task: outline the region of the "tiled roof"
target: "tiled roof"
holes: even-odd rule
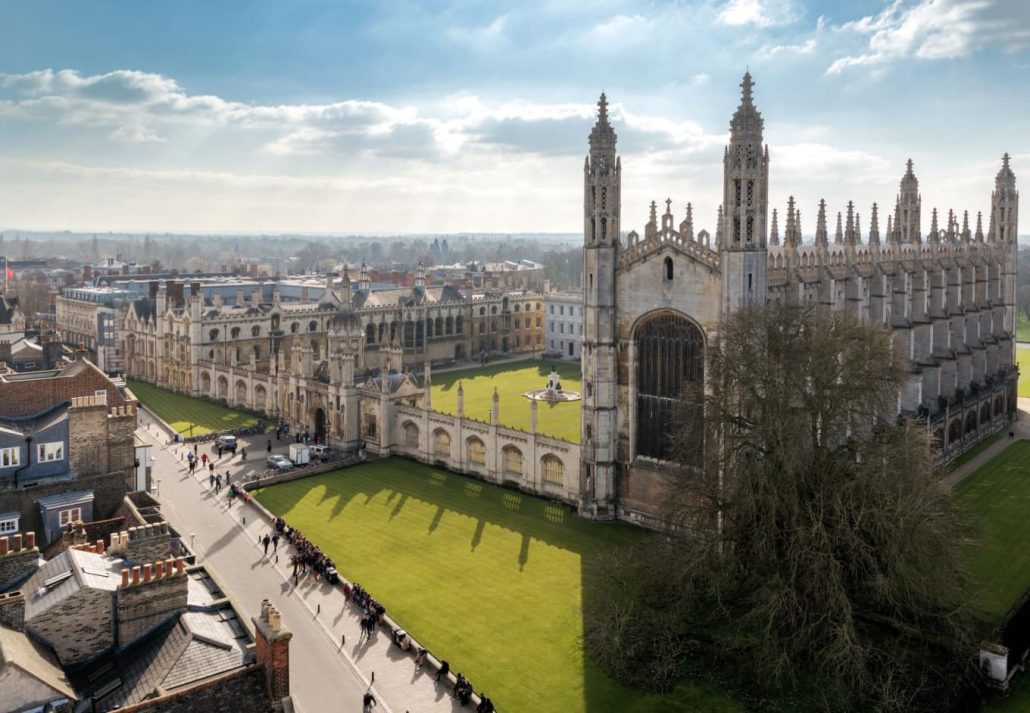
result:
[[[52,652],[34,641],[24,633],[0,625],[0,671],[9,666],[13,666],[36,679],[63,696],[74,699],[75,695],[72,687]]]
[[[28,581],[22,589],[25,595],[25,620],[29,621],[44,615],[48,609],[63,601],[85,587],[114,591],[120,581],[118,574],[122,566],[121,561],[84,551],[69,549],[43,565]]]

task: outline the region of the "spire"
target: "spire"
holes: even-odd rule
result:
[[[844,237],[844,242],[849,245],[853,245],[857,243],[856,232],[856,221],[853,201],[848,201],[847,208],[847,220],[846,229]]]
[[[956,233],[957,221],[953,210],[949,208],[948,214],[946,234],[949,242],[954,242],[957,237]]]
[[[962,242],[966,244],[970,243],[972,238],[969,222],[969,213],[966,209],[963,214],[963,221],[961,235]]]
[[[589,141],[591,150],[609,150],[614,151],[616,145],[617,139],[616,133],[609,123],[608,110],[608,104],[606,96],[602,91],[597,105],[598,109],[597,120],[590,134]]]
[[[741,96],[741,102],[731,120],[731,143],[744,143],[750,140],[754,145],[756,151],[762,151],[762,133],[764,126],[763,119],[753,103],[753,83],[750,73],[746,72],[740,85],[742,91]]]
[[[796,247],[796,233],[797,227],[795,215],[795,201],[793,196],[789,196],[788,200],[786,221],[784,237],[784,245],[788,247]]]
[[[686,217],[680,226],[680,233],[683,238],[687,240],[694,240],[693,220],[692,211],[692,204],[688,202],[686,209]]]
[[[746,71],[741,84],[742,92],[741,107],[753,107],[753,100],[752,95],[753,83],[749,71]]]
[[[892,239],[893,233],[892,216],[888,213],[887,222],[887,228],[886,232],[888,240]]]
[[[854,244],[860,244],[862,241],[861,237],[860,218],[860,214],[856,212],[854,218]]]
[[[914,179],[915,178],[913,170],[913,162],[911,158],[909,158],[906,163],[906,171],[905,178],[910,177]]]
[[[981,243],[984,242],[984,235],[982,227],[982,212],[978,210],[977,216],[975,237],[976,241]]]
[[[779,245],[779,238],[777,216],[777,209],[773,208],[771,217],[770,238],[770,245]]]
[[[816,245],[825,247],[828,243],[828,237],[826,219],[826,204],[824,199],[820,199],[817,217],[817,225],[815,237],[815,241]]]
[[[878,220],[878,206],[874,201],[872,208],[868,241],[868,245],[880,245],[880,238]],[[888,222],[890,219],[888,215]]]
[[[930,232],[927,238],[936,242],[939,240],[938,217],[938,212],[936,208],[933,208],[931,216],[931,223]]]
[[[836,224],[835,239],[835,244],[843,244],[842,214],[840,211],[838,211]]]

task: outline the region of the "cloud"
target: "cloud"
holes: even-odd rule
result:
[[[152,130],[138,125],[125,125],[117,128],[108,135],[113,140],[126,143],[162,143],[166,141],[165,139]]]
[[[509,15],[504,14],[498,17],[485,26],[473,27],[448,27],[444,35],[454,42],[483,50],[488,50],[509,42],[505,33]]]
[[[905,7],[901,0],[896,0],[877,15],[866,16],[834,28],[838,34],[868,37],[862,52],[837,58],[826,70],[827,75],[839,74],[853,68],[867,68],[881,74],[891,62],[903,59],[939,60],[965,57],[990,45],[1011,52],[1030,48],[1030,2],[995,2],[991,0],[923,0],[912,7]]]
[[[690,78],[690,82],[691,86],[698,87],[706,85],[710,82],[710,76],[705,73],[699,73],[694,75]]]
[[[627,44],[639,42],[645,40],[650,36],[653,25],[652,21],[638,14],[630,15],[619,14],[592,27],[584,38],[587,43],[596,42]]]
[[[753,25],[762,28],[793,23],[797,19],[795,10],[791,0],[728,0],[725,4],[717,17],[717,22],[731,26]]]

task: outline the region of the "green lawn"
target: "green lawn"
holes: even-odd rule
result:
[[[1020,369],[1018,385],[1018,396],[1023,397],[1030,397],[1030,347],[1017,347],[1016,351],[1017,357],[1017,363]]]
[[[972,569],[982,588],[980,600],[986,612],[1001,617],[1030,585],[1030,548],[1026,547],[1030,531],[1030,441],[1017,441],[956,486],[955,495],[970,511],[978,523],[979,537],[972,556]]]
[[[1019,677],[1016,683],[1007,696],[997,695],[988,699],[986,710],[990,713],[1030,713],[1030,674],[1024,671]]]
[[[1017,341],[1030,342],[1030,320],[1022,310],[1017,310],[1017,326],[1016,335]]]
[[[530,401],[522,395],[526,391],[545,387],[552,365],[556,367],[560,375],[562,388],[582,392],[580,368],[579,363],[555,362],[538,360],[494,365],[432,374],[432,407],[444,413],[455,414],[457,409],[457,387],[460,380],[464,393],[464,412],[467,417],[489,422],[492,396],[495,387],[498,391],[500,422],[505,425],[530,431]],[[538,432],[577,443],[580,441],[580,401],[552,404],[538,402]]]
[[[147,383],[133,380],[127,380],[127,385],[141,403],[154,412],[175,430],[186,435],[203,435],[211,432],[244,427],[256,424],[257,419],[252,415],[232,410],[212,403],[162,389]]]
[[[363,585],[386,606],[388,614],[435,654],[450,661],[452,671],[467,673],[478,691],[485,691],[502,711],[535,713],[704,711],[714,713],[739,713],[742,709],[725,694],[702,685],[684,685],[668,696],[643,696],[619,687],[585,659],[582,640],[583,613],[603,572],[589,570],[587,553],[629,541],[640,533],[624,525],[590,523],[573,517],[567,507],[397,458],[381,460],[256,491],[258,501],[324,548],[344,576]]]

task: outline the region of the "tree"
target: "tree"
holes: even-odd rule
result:
[[[730,670],[753,672],[752,685],[819,691],[814,704],[828,710],[938,711],[968,675],[980,620],[972,604],[972,585],[961,554],[970,530],[946,490],[935,479],[926,427],[894,415],[906,373],[884,328],[847,313],[783,307],[741,309],[723,322],[707,350],[705,388],[685,394],[673,432],[680,447],[677,462],[698,462],[688,450],[703,447],[701,467],[679,469],[679,498],[668,514],[672,534],[645,546],[646,554],[608,555],[612,582],[634,577],[631,592],[658,586],[661,598],[606,591],[587,630],[588,639],[608,669],[619,648],[632,650],[638,668],[668,687],[684,671],[682,662],[696,646],[717,651]],[[661,646],[651,649],[632,632],[653,630],[652,624],[662,627]],[[667,563],[649,577],[641,562]]]

